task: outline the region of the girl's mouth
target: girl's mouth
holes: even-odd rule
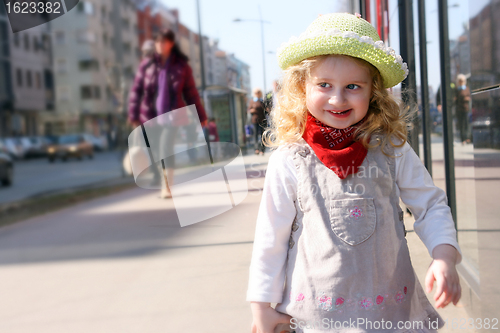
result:
[[[344,111],[340,111],[326,110],[331,113],[335,116],[339,117],[346,116],[350,113],[351,110],[352,112],[352,109],[349,109]]]

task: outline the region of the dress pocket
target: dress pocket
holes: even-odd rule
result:
[[[331,227],[336,236],[346,243],[352,246],[359,244],[366,240],[374,233],[376,225],[376,213],[373,198],[358,198],[354,199],[331,200],[330,213],[330,217]]]

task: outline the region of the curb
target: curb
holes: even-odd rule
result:
[[[136,185],[133,177],[122,177],[70,188],[57,190],[50,190],[33,195],[25,199],[5,204],[0,204],[0,227],[6,225],[21,221],[31,217],[61,209],[84,201],[89,200],[132,188]]]

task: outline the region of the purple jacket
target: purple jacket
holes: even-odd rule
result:
[[[156,97],[158,85],[158,76],[160,68],[160,56],[156,54],[151,58],[143,59],[140,64],[134,80],[133,86],[130,92],[128,117],[130,121],[137,121],[143,123],[157,116],[156,109]],[[191,68],[188,62],[172,54],[167,70],[169,81],[170,100],[171,104],[171,111],[188,105],[195,104],[200,121],[202,122],[207,119],[206,113],[201,101],[196,87]]]

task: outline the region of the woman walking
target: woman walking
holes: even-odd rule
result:
[[[194,104],[202,127],[206,127],[207,119],[205,110],[201,102],[187,57],[180,49],[175,40],[175,33],[169,29],[159,31],[155,39],[156,52],[151,60],[145,58],[140,64],[130,96],[129,105],[129,122],[135,126],[138,126],[146,121],[170,111]],[[171,125],[166,125],[161,137],[160,149],[167,156],[172,156],[166,160],[166,187],[162,189],[161,198],[168,198],[172,196],[167,179],[172,181],[174,166],[173,149],[178,127]]]

